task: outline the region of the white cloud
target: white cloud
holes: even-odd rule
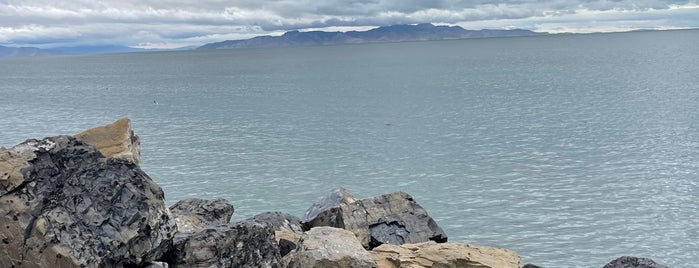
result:
[[[112,44],[149,47],[164,47],[196,45],[229,39],[238,39],[267,34],[279,34],[287,30],[336,29],[365,29],[378,26],[397,24],[431,22],[441,24],[458,24],[470,29],[489,28],[520,28],[556,32],[583,32],[628,30],[640,28],[676,28],[699,27],[699,6],[695,0],[675,1],[650,0],[646,1],[622,0],[596,0],[578,1],[556,0],[549,1],[531,0],[499,1],[487,0],[462,1],[458,0],[413,1],[397,0],[361,0],[357,1],[337,0],[320,1],[302,0],[278,0],[274,1],[254,0],[110,0],[102,1],[80,0],[2,0],[0,4],[0,43],[12,45],[32,45],[46,47],[69,44]]]

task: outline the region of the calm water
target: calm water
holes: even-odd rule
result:
[[[0,59],[0,145],[9,147],[31,137],[71,134],[124,117],[131,117],[135,130],[142,138],[142,168],[165,189],[168,204],[188,197],[225,197],[236,206],[234,221],[265,211],[278,210],[301,216],[311,203],[331,189],[342,185],[361,198],[400,190],[412,194],[448,233],[450,240],[510,248],[521,254],[525,262],[551,267],[599,267],[621,255],[645,256],[674,267],[690,267],[699,261],[699,30],[567,36],[557,36],[301,48],[171,52],[89,56]]]

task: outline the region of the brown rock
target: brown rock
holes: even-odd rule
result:
[[[337,267],[356,268],[367,268],[376,267],[371,254],[364,249],[357,239],[354,234],[346,230],[330,227],[315,227],[303,234],[297,248],[286,255],[282,260],[284,267],[291,268],[333,268]]]
[[[36,154],[33,152],[42,149],[46,150],[53,146],[53,144],[42,144],[37,141],[27,141],[27,142],[20,144],[9,149],[7,149],[0,147],[0,195],[3,195],[13,190],[25,181],[24,177],[20,170],[30,166],[29,161],[30,161],[36,158]]]
[[[120,158],[125,159],[137,165],[140,164],[140,138],[134,134],[131,128],[131,121],[127,118],[123,118],[111,124],[90,129],[75,135],[74,137],[94,147],[107,158]]]
[[[395,268],[408,267],[412,268],[427,267],[454,268],[519,268],[523,267],[520,257],[513,251],[505,249],[482,246],[477,246],[460,243],[444,243],[438,244],[432,241],[423,243],[396,245],[384,244],[373,249],[371,253],[375,260],[379,268]]]

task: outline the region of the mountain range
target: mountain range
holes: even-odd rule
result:
[[[364,31],[331,32],[317,31],[302,32],[296,31],[290,31],[280,36],[258,36],[250,39],[240,40],[230,40],[206,44],[196,49],[204,50],[209,49],[247,48],[256,47],[281,47],[326,45],[349,44],[416,41],[439,40],[496,37],[529,36],[548,34],[519,29],[507,30],[467,30],[458,26],[438,26],[428,23],[423,24],[386,26]]]
[[[14,47],[0,46],[0,57],[11,57],[30,56],[34,56],[53,55],[60,54],[60,52],[53,50],[49,50],[32,47]]]

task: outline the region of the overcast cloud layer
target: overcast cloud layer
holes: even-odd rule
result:
[[[461,1],[455,0],[368,0],[354,1],[332,0],[130,0],[0,0],[0,45],[46,47],[109,44],[154,48],[168,48],[195,45],[226,40],[248,38],[259,35],[277,35],[289,30],[343,30],[354,29],[363,30],[379,26],[429,22],[437,24],[459,25],[468,29],[494,28],[499,29],[517,28],[549,32],[575,32],[622,31],[640,29],[699,28],[699,0],[639,0],[514,0],[506,1],[484,0]]]

